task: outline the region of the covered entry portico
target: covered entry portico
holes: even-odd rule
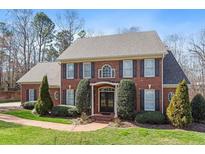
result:
[[[99,114],[114,114],[114,117],[117,117],[117,91],[119,83],[108,82],[106,81],[104,82],[100,82],[92,83],[90,84],[91,88],[91,105],[92,109],[91,111],[92,115]]]

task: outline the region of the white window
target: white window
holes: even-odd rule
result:
[[[66,104],[69,105],[74,105],[74,89],[67,89],[66,92]]]
[[[106,64],[107,65],[104,65],[100,70],[99,68],[98,74],[100,78],[114,78],[115,76],[115,69],[111,69],[113,68],[111,66]]]
[[[155,111],[155,90],[145,90],[144,93],[144,110],[147,111]]]
[[[169,92],[168,95],[168,99],[169,103],[174,95],[174,93],[173,92]]]
[[[66,75],[66,78],[69,79],[74,79],[74,64],[72,63],[68,64],[67,63],[66,70],[67,68],[66,73],[67,71]]]
[[[29,89],[29,101],[34,101],[35,97],[34,99],[35,95],[34,97],[35,93],[34,95],[34,89]]]
[[[123,63],[123,77],[133,77],[133,61],[131,60],[124,60]]]
[[[144,62],[144,77],[154,77],[155,75],[155,59],[145,59]]]
[[[91,78],[91,63],[83,63],[83,77],[86,78]]]

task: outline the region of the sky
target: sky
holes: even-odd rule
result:
[[[127,28],[133,26],[141,27],[140,28],[141,31],[146,31],[153,30],[157,31],[161,38],[164,39],[168,35],[177,33],[185,35],[192,35],[196,33],[205,28],[205,10],[116,10],[118,9],[110,10],[97,10],[91,9],[93,10],[76,10],[79,14],[80,17],[84,18],[85,22],[85,26],[84,26],[86,30],[91,30],[97,33],[108,34],[112,34],[117,33],[119,28]],[[56,19],[57,14],[62,13],[63,10],[34,10],[34,12],[43,11],[53,20],[57,20]],[[7,10],[0,10],[0,21],[4,21],[8,20]]]

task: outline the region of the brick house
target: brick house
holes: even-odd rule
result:
[[[90,80],[91,92],[91,99],[92,115],[97,115],[103,113],[109,113],[116,117],[117,117],[117,91],[120,80],[125,79],[130,79],[134,81],[136,86],[136,98],[135,107],[136,111],[159,111],[164,112],[179,82],[184,79],[189,83],[188,79],[174,57],[171,51],[167,50],[155,31],[151,31],[147,32],[134,32],[130,33],[104,36],[79,39],[77,40],[57,58],[57,62],[51,63],[39,63],[26,74],[18,81],[21,85],[21,96],[22,102],[36,100],[39,87],[39,84],[42,79],[43,75],[47,74],[50,87],[50,92],[55,105],[60,104],[64,104],[75,105],[75,91],[80,80],[85,78]]]

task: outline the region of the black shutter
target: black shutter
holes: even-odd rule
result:
[[[74,65],[74,79],[77,79],[78,75],[78,71],[76,70],[78,70],[77,66],[78,68],[78,64],[76,62]]]
[[[37,91],[38,90],[34,89],[34,100],[37,100]]]
[[[160,109],[160,105],[159,107],[160,102],[159,104],[160,100],[160,91],[159,90],[155,90],[155,111],[159,111]]]
[[[159,66],[160,68],[159,63],[159,59],[155,59],[155,76],[159,76],[159,68],[160,70]]]
[[[91,64],[91,78],[95,78],[95,63],[93,61]]]
[[[66,90],[63,90],[62,93],[62,104],[66,104]]]
[[[81,80],[83,77],[83,63],[79,63],[79,76]]]
[[[144,111],[144,90],[140,90],[140,110],[143,111]]]
[[[119,61],[119,78],[122,78],[123,76],[123,61],[121,61],[123,60]]]
[[[137,60],[133,60],[133,77],[137,77]]]
[[[29,101],[29,89],[27,89],[26,92],[26,101]]]
[[[62,73],[63,79],[66,79],[66,64],[62,64]]]
[[[140,60],[140,76],[143,77],[144,77],[144,60]]]

